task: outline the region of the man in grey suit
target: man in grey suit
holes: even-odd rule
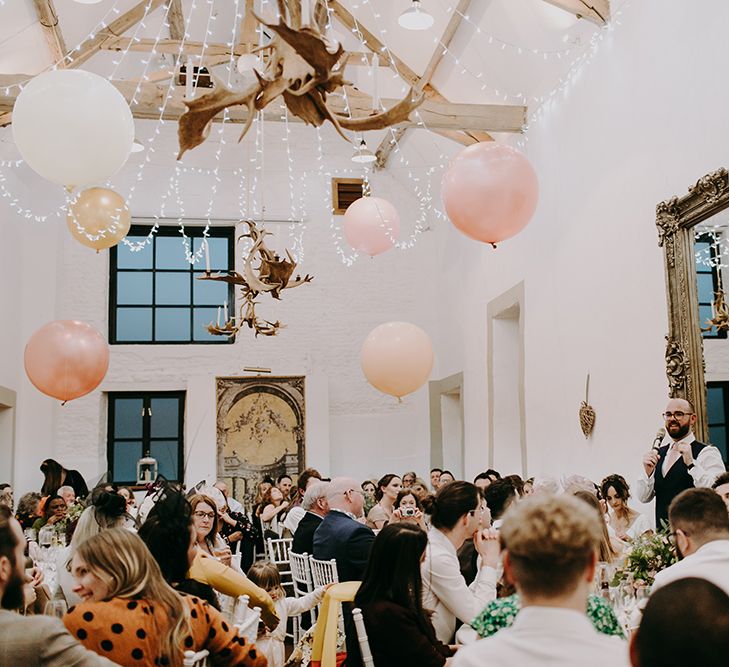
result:
[[[9,610],[22,607],[24,575],[23,569],[25,540],[19,524],[6,506],[0,506],[0,599],[2,606],[0,610],[0,667],[9,667],[19,665],[26,667],[44,666],[59,667],[113,667],[117,664],[83,648],[68,632],[60,619],[44,616],[21,616]]]

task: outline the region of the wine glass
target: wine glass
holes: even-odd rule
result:
[[[54,600],[50,600],[46,603],[44,611],[45,615],[53,616],[59,618],[63,618],[67,611],[67,604],[65,600],[55,599]]]

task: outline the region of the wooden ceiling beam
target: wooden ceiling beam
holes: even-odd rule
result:
[[[168,7],[167,16],[167,20],[169,27],[170,38],[174,40],[185,40],[185,21],[182,4],[182,0],[166,0],[166,4]]]
[[[67,48],[60,28],[59,21],[54,5],[53,0],[33,0],[37,16],[43,30],[53,61],[60,68],[66,68],[66,63],[64,59],[67,54]]]
[[[421,91],[429,84],[443,58],[446,51],[457,31],[470,4],[471,0],[459,0],[458,4],[453,11],[450,19],[422,75],[416,84],[414,89]],[[382,169],[386,167],[389,156],[394,147],[402,138],[407,130],[401,128],[382,140],[375,153],[376,157],[375,168]]]
[[[420,108],[420,114],[429,129],[456,131],[464,128],[476,131],[490,131],[519,132],[524,122],[525,108],[520,106],[452,104],[426,100]],[[164,105],[164,101],[170,86],[147,83],[141,85],[136,95],[137,83],[130,81],[111,81],[131,104],[133,96],[138,102],[131,108],[135,118],[150,119],[159,119],[160,109],[165,105],[164,120],[177,120],[187,108],[183,105],[184,87],[174,87],[172,98]],[[371,111],[371,103],[366,95],[349,95],[348,100],[353,116],[367,116]],[[12,89],[6,94],[0,94],[0,114],[12,111],[18,93],[16,89]],[[273,103],[264,112],[265,120],[282,122],[282,107]],[[246,120],[247,112],[243,107],[230,108],[230,122],[241,123]],[[344,115],[345,103],[343,97],[333,96],[328,99],[331,110]],[[423,127],[416,121],[408,121],[403,127]],[[382,101],[389,107],[398,101],[387,99]],[[289,122],[297,122],[297,118],[289,113]],[[222,112],[215,120],[222,121]],[[2,89],[2,77],[0,77],[0,89]]]
[[[566,11],[576,16],[581,19],[585,19],[601,27],[605,26],[610,21],[610,0],[542,0],[550,4]]]

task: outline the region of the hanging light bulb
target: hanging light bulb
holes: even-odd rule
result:
[[[354,153],[351,158],[353,162],[365,164],[373,162],[377,160],[377,156],[368,148],[364,139],[362,138]]]
[[[412,5],[401,14],[398,19],[399,26],[409,30],[425,30],[429,28],[433,25],[434,21],[433,17],[421,8],[420,0],[413,0]]]

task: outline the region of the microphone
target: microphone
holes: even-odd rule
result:
[[[652,450],[658,451],[660,447],[662,441],[666,434],[665,428],[661,427],[657,432],[652,446]]]

